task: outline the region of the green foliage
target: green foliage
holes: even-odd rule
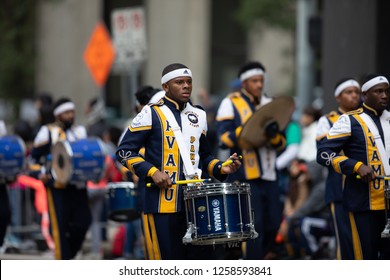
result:
[[[36,11],[36,7],[39,0],[4,0],[0,12],[0,89],[0,97],[13,102],[16,102],[26,97],[31,97],[34,87],[35,42],[35,31],[36,27],[35,23]]]
[[[255,21],[260,20],[270,25],[278,27],[289,30],[293,30],[295,27],[295,20],[296,0],[241,0],[240,7],[236,14],[237,19],[246,29],[252,27]]]

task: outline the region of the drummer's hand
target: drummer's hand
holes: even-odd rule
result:
[[[360,176],[362,181],[367,182],[365,183],[375,180],[376,176],[372,168],[364,164],[363,164],[358,168],[357,172]]]
[[[221,169],[221,173],[226,174],[228,174],[235,173],[241,165],[240,157],[236,154],[238,153],[234,153],[234,154],[230,156],[227,160],[232,160],[232,163],[228,165],[222,167]]]
[[[266,124],[264,130],[265,128],[265,134],[267,138],[271,139],[275,137],[277,135],[279,131],[279,127],[278,123],[274,120],[271,120]]]
[[[165,172],[157,171],[152,175],[152,177],[154,184],[161,188],[168,188],[172,186],[172,182],[169,176]]]
[[[52,179],[52,176],[50,174],[42,173],[41,173],[38,178],[40,180],[45,184]]]

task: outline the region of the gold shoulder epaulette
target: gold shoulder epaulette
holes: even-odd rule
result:
[[[363,108],[359,108],[358,109],[351,111],[345,113],[348,115],[361,114],[363,112]]]
[[[160,106],[164,105],[164,101],[165,100],[161,99],[155,103],[150,103],[147,105],[152,106]]]
[[[327,116],[328,117],[332,117],[336,115],[337,115],[339,114],[335,111],[332,111],[328,113]]]
[[[228,93],[228,98],[232,99],[230,98],[236,98],[241,96],[240,92],[233,92],[229,94]]]
[[[334,123],[338,120],[339,116],[338,112],[334,111],[332,111],[326,115],[327,119],[333,124]]]

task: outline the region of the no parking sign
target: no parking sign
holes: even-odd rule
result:
[[[114,66],[114,71],[128,71],[133,62],[140,62],[146,59],[147,51],[144,10],[142,7],[138,7],[136,8],[129,8],[117,9],[112,12],[111,20],[113,40],[116,52],[116,56]]]

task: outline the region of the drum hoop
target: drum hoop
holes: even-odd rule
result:
[[[73,164],[72,160],[71,160],[73,156],[73,152],[70,145],[69,141],[65,140],[58,140],[52,147],[52,151],[56,148],[56,146],[62,147],[65,151],[66,153],[67,154],[62,156],[64,156],[64,160],[70,165],[69,172],[67,172],[68,181],[69,180],[69,179],[71,176],[73,168]],[[59,181],[61,183],[67,183],[69,182],[65,180],[66,181],[60,181],[57,174],[56,175],[55,169],[53,164],[52,162],[51,171],[51,172],[55,181]],[[54,157],[51,159],[54,160]],[[52,153],[53,155],[53,152],[51,152]]]
[[[11,140],[16,139],[16,140],[19,144],[21,149],[22,155],[21,161],[22,169],[25,167],[26,161],[26,147],[25,143],[21,137],[17,135],[4,135],[4,136],[0,138],[7,138],[5,139]],[[6,174],[4,175],[8,175],[10,174]],[[22,171],[18,172],[19,173]]]
[[[243,232],[226,232],[224,233],[210,234],[206,236],[204,235],[199,236],[195,235],[193,240],[191,243],[195,245],[197,244],[201,245],[226,243],[230,242],[243,241],[247,240],[251,238],[251,233]]]
[[[250,188],[249,184],[245,183],[239,184],[220,183],[216,184],[206,184],[202,186],[198,187],[186,187],[184,190],[184,199],[195,198],[195,197],[214,196],[226,194],[230,195],[231,194],[241,194],[245,195],[250,194]]]
[[[111,189],[122,188],[126,188],[135,189],[137,188],[135,184],[132,182],[111,182],[107,184],[107,188]]]

